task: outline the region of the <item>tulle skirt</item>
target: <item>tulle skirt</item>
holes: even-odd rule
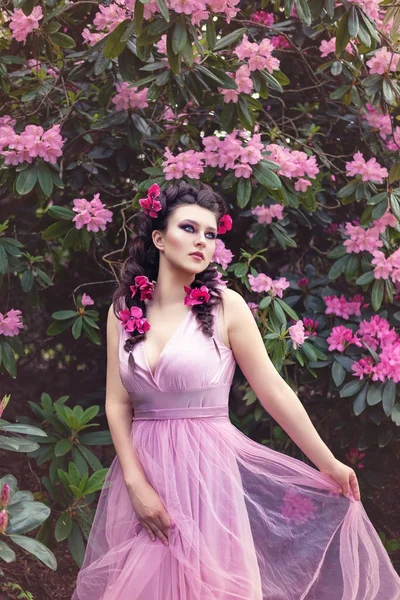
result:
[[[161,498],[173,521],[168,533],[169,545],[165,545],[158,538],[153,542],[136,517],[125,485],[117,457],[113,461],[100,497],[86,552],[84,563],[79,573],[72,600],[400,600],[400,580],[361,502],[334,492],[337,486],[334,480],[302,462],[250,440],[233,426],[227,417],[133,421],[131,438],[148,479]]]

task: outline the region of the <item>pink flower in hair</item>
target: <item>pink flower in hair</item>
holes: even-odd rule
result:
[[[187,286],[183,286],[187,295],[184,300],[184,305],[196,305],[205,303],[209,303],[210,295],[207,286],[204,285],[199,288],[191,288]]]
[[[145,317],[144,319],[142,310],[138,307],[133,306],[129,309],[119,311],[119,315],[122,321],[122,325],[127,332],[132,333],[137,330],[140,334],[145,333],[150,329],[150,324]]]
[[[143,199],[139,199],[139,203],[142,207],[145,213],[149,216],[153,218],[157,218],[158,216],[157,212],[159,212],[162,208],[161,203],[157,199],[161,192],[160,188],[157,184],[153,184],[149,189],[147,193],[147,198]]]
[[[229,214],[226,214],[221,217],[219,221],[217,233],[219,234],[223,234],[232,229],[232,219]]]
[[[138,290],[140,291],[140,300],[143,301],[146,299],[152,300],[152,293],[154,290],[154,283],[150,282],[147,276],[139,275],[141,276],[136,276],[134,280],[135,284],[129,287],[132,293],[132,299]]]

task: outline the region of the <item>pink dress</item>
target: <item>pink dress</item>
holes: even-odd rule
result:
[[[336,483],[313,467],[251,440],[232,425],[228,417],[228,397],[236,365],[232,352],[222,341],[219,329],[219,312],[215,306],[214,338],[202,334],[193,312],[189,311],[162,351],[154,375],[150,372],[142,341],[129,354],[122,348],[127,335],[121,326],[119,348],[120,374],[124,386],[131,395],[134,413],[131,438],[149,481],[160,496],[174,523],[169,530],[169,546],[157,539],[153,542],[136,517],[126,489],[117,457],[113,461],[100,497],[83,564],[72,600],[400,600],[400,580],[361,502],[335,493]],[[132,352],[136,364],[133,372],[130,357]]]

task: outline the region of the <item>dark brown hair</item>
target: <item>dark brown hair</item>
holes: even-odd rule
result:
[[[152,230],[166,231],[168,223],[168,218],[177,207],[183,204],[189,204],[198,205],[211,211],[215,214],[218,223],[220,218],[227,212],[227,207],[223,198],[213,191],[211,187],[204,183],[200,183],[199,190],[184,181],[180,181],[177,185],[171,185],[161,192],[157,199],[162,207],[158,214],[157,218],[150,217],[140,210],[135,217],[135,233],[127,246],[129,255],[121,265],[119,284],[113,296],[113,308],[115,315],[119,320],[119,310],[136,306],[142,309],[144,318],[146,314],[146,303],[140,300],[140,294],[136,293],[132,299],[130,287],[134,282],[134,278],[139,275],[146,275],[150,281],[156,282],[158,277],[159,261],[159,252],[152,241]],[[193,306],[192,309],[205,335],[212,336],[214,321],[212,311],[214,306],[221,303],[221,293],[217,277],[217,267],[210,264],[206,269],[197,275],[191,285],[192,289],[204,285],[208,287],[211,298],[208,303]],[[124,348],[129,352],[135,344],[144,338],[146,334],[141,334],[136,331],[126,341]]]

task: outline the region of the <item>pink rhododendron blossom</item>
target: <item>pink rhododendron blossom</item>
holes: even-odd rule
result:
[[[8,124],[3,126],[0,125],[0,154],[4,156],[6,165],[16,165],[25,162],[32,163],[33,159],[37,158],[41,158],[45,161],[56,165],[57,160],[62,154],[62,147],[64,143],[60,134],[60,125],[56,124],[46,131],[40,126],[34,125],[28,125],[21,134],[16,134],[11,126]]]
[[[361,343],[354,334],[352,330],[342,325],[338,325],[340,326],[333,327],[331,333],[327,339],[329,352],[336,350],[343,352],[348,345],[352,343],[358,345],[356,346],[361,346]]]
[[[269,73],[273,73],[274,70],[279,69],[280,61],[271,55],[275,48],[270,40],[266,37],[258,44],[254,42],[249,42],[246,33],[243,37],[242,41],[234,50],[235,53],[241,61],[247,60],[247,63],[250,71],[266,69]]]
[[[73,219],[76,225],[76,229],[82,229],[82,227],[86,225],[88,231],[96,232],[100,229],[104,231],[107,223],[112,222],[113,212],[105,208],[105,204],[101,202],[98,192],[90,202],[84,198],[76,199],[73,201],[74,205],[72,210],[78,213]]]
[[[304,152],[295,150],[294,152],[288,148],[275,144],[269,144],[264,148],[271,153],[267,158],[279,164],[280,168],[279,174],[292,179],[308,177],[313,180],[319,172],[315,156],[309,156]],[[299,186],[304,188],[304,181]]]
[[[277,35],[279,36],[272,36],[270,39],[271,43],[274,47],[276,49],[290,49],[290,44],[286,38],[282,35]]]
[[[303,320],[304,327],[308,335],[315,336],[317,335],[318,321],[311,318],[303,317],[302,322]]]
[[[8,526],[8,514],[6,510],[4,509],[0,511],[0,534],[4,534],[5,533]]]
[[[287,281],[286,278],[282,277],[276,280],[271,280],[273,279],[263,273],[259,273],[256,277],[251,274],[248,275],[248,279],[252,290],[259,293],[262,292],[270,292],[270,295],[275,296],[282,298],[284,290],[290,286],[290,282]]]
[[[1,491],[0,498],[0,504],[2,508],[4,508],[9,504],[10,496],[10,487],[8,483],[5,483]]]
[[[342,318],[348,320],[351,315],[361,316],[361,306],[364,300],[364,297],[358,294],[348,301],[347,301],[343,295],[340,298],[336,296],[324,296],[324,300],[327,307],[324,314],[332,314]]]
[[[30,33],[39,27],[39,22],[43,17],[43,12],[41,6],[35,6],[30,15],[26,16],[22,9],[15,9],[11,15],[10,24],[10,28],[13,32],[13,37],[16,41],[25,43],[27,38]]]
[[[367,358],[356,361],[350,366],[355,375],[360,379],[364,379],[365,376],[369,377],[373,372],[373,361],[372,357],[367,357]]]
[[[185,175],[188,177],[195,179],[199,179],[201,174],[204,172],[204,152],[195,152],[194,150],[190,150],[180,153],[175,157],[167,147],[164,154],[165,159],[162,164],[166,180],[179,179]]]
[[[94,305],[94,301],[88,294],[84,293],[83,294],[81,299],[81,303],[83,307],[89,306],[90,305]]]
[[[275,20],[275,16],[274,13],[269,13],[263,10],[259,10],[250,15],[250,19],[255,22],[259,23],[266,26],[270,26],[274,24]]]
[[[373,227],[365,229],[361,226],[357,225],[355,226],[350,223],[346,223],[345,228],[345,234],[350,236],[349,239],[346,239],[343,244],[346,248],[347,253],[359,253],[363,251],[368,251],[372,254],[384,244],[379,238],[379,230]]]
[[[277,204],[279,203],[275,203],[268,206],[257,206],[251,209],[251,213],[257,217],[258,223],[263,224],[270,224],[273,218],[277,218],[279,220],[283,220],[283,205]]]
[[[375,279],[388,279],[392,271],[393,267],[387,259],[382,251],[374,251],[374,257],[371,262],[375,266],[374,271],[374,275]]]
[[[216,241],[216,245],[213,257],[212,256],[212,261],[222,266],[223,269],[226,270],[228,266],[232,261],[234,255],[225,245],[221,239],[217,238]]]
[[[302,320],[298,320],[295,324],[289,327],[288,331],[293,344],[293,348],[296,350],[298,346],[303,344],[305,340],[308,335],[304,328],[304,324]]]
[[[23,329],[23,325],[21,321],[22,314],[20,309],[11,309],[5,314],[0,313],[0,334],[9,337],[19,336],[19,329]]]
[[[369,67],[369,71],[370,75],[377,74],[383,75],[385,73],[389,71],[395,72],[400,58],[400,54],[390,52],[385,46],[376,51],[374,55],[370,60],[366,62],[367,67]]]
[[[304,193],[306,192],[309,186],[312,186],[312,182],[303,178],[301,178],[296,181],[294,186],[296,191]]]
[[[346,162],[346,169],[347,175],[352,176],[360,175],[363,182],[372,181],[378,183],[383,183],[383,179],[388,176],[388,172],[385,167],[381,167],[374,157],[365,162],[365,160],[361,152],[354,153],[353,161],[349,162]]]
[[[115,105],[117,110],[140,109],[146,108],[148,105],[147,98],[146,100],[148,88],[144,88],[137,90],[127,82],[123,82],[116,85],[117,93],[112,99],[112,101]]]
[[[320,45],[319,48],[321,54],[321,58],[326,58],[329,54],[336,53],[336,37],[333,37],[329,40],[322,40]],[[346,46],[345,51],[351,54],[353,53],[353,49],[351,44],[349,42]]]

